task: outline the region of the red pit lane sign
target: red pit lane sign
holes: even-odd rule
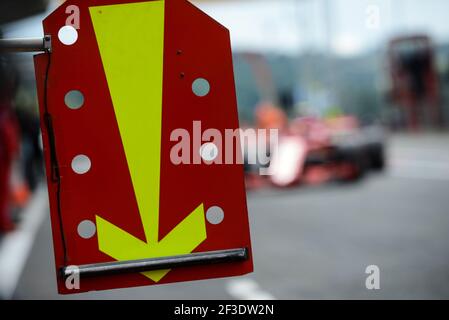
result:
[[[45,35],[51,36],[51,51],[35,56],[35,62],[50,205],[58,289],[62,294],[240,275],[251,272],[253,268],[242,164],[211,163],[212,157],[222,153],[221,146],[211,141],[206,145],[193,145],[190,152],[201,155],[204,161],[197,164],[172,163],[170,155],[177,142],[171,134],[178,129],[191,130],[193,121],[201,121],[203,128],[214,128],[221,132],[239,127],[237,112],[229,31],[185,0],[130,1],[122,0],[75,0],[64,3],[43,21]],[[79,283],[67,285],[73,274],[80,277]],[[235,151],[240,152],[238,136]]]

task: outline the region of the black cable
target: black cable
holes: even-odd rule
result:
[[[44,122],[47,132],[49,143],[50,154],[51,178],[51,182],[56,183],[57,185],[56,197],[57,199],[57,211],[60,231],[62,243],[64,266],[67,266],[68,257],[67,256],[67,249],[65,235],[63,226],[63,222],[61,210],[61,179],[58,160],[57,158],[55,138],[51,115],[48,109],[48,84],[49,74],[51,63],[51,52],[47,48],[46,52],[48,60],[45,75],[43,104],[44,108]]]

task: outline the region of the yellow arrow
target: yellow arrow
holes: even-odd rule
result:
[[[96,219],[99,249],[118,261],[186,254],[190,253],[207,238],[203,204],[201,204],[159,242],[159,202],[162,113],[163,48],[164,42],[164,1],[147,2],[91,7],[89,9],[114,108],[143,227],[146,238],[144,242],[99,216]],[[142,273],[156,283],[171,270],[159,270]],[[104,106],[94,106],[100,108]]]

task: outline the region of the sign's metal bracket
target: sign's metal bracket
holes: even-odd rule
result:
[[[213,251],[188,254],[184,255],[155,258],[136,260],[81,265],[76,267],[72,266],[68,266],[61,268],[62,275],[65,279],[76,272],[82,277],[89,277],[116,274],[133,273],[142,272],[200,265],[204,265],[222,263],[243,261],[248,259],[248,252],[247,248],[232,249]]]
[[[51,35],[46,35],[41,38],[18,38],[4,39],[0,39],[0,52],[42,52],[51,51]]]

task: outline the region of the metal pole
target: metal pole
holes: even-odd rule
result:
[[[0,39],[0,52],[41,52],[46,51],[51,49],[51,37],[48,35],[42,38],[26,38],[4,39]]]
[[[199,265],[207,265],[221,263],[242,261],[248,259],[248,253],[246,248],[239,248],[235,249],[223,250],[197,253],[175,256],[126,261],[122,261],[83,265],[77,266],[75,269],[71,266],[64,267],[61,271],[64,278],[76,273],[83,277],[108,275],[113,274],[132,273],[166,269]]]

